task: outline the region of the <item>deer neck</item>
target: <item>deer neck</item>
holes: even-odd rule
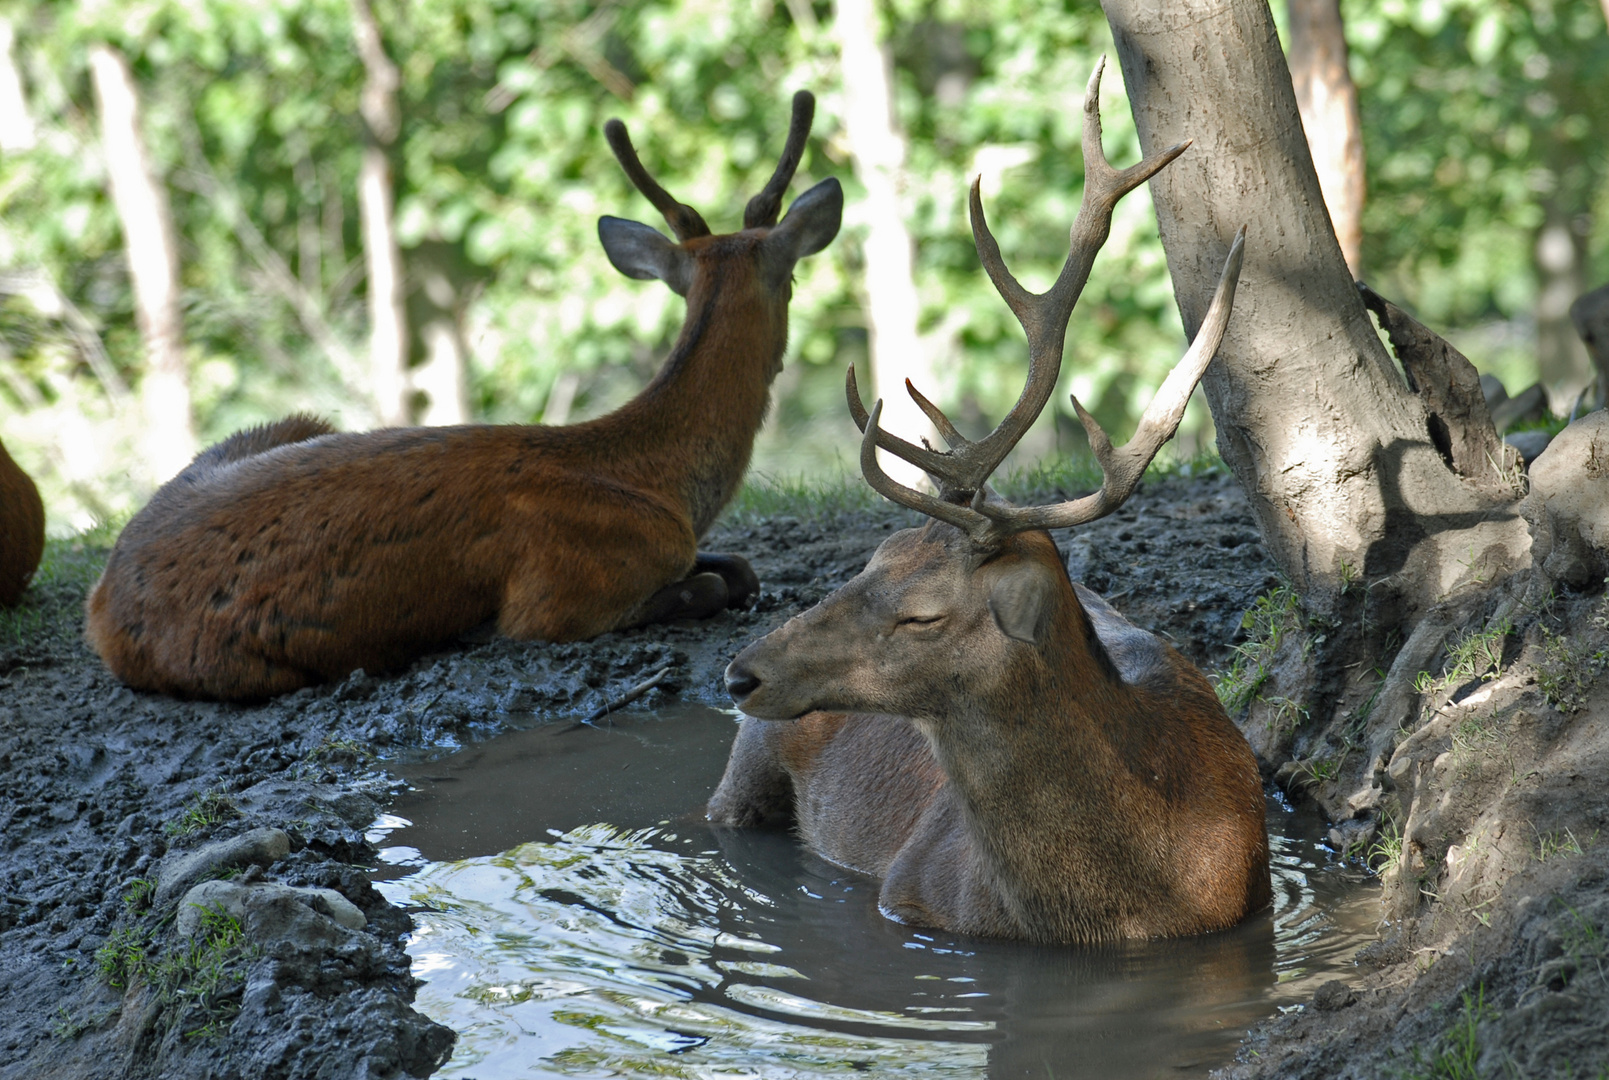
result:
[[[696,535],[702,536],[740,486],[749,462],[754,440],[768,410],[771,383],[780,369],[787,336],[787,292],[771,297],[752,277],[716,265],[710,273],[698,275],[688,295],[688,313],[680,334],[663,367],[639,396],[609,417],[635,481],[673,497],[687,507]]]
[[[1046,644],[1016,649],[987,685],[961,698],[963,712],[927,726],[929,740],[961,803],[972,845],[983,856],[1007,904],[1030,929],[1050,913],[1062,918],[1109,904],[1112,898],[1098,887],[1114,847],[1143,832],[1146,801],[1132,783],[1114,736],[1132,725],[1138,706],[1133,689],[1121,682],[1070,587]],[[1044,931],[1047,937],[1066,936],[1065,927]]]

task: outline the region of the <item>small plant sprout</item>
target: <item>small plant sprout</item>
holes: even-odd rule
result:
[[[1242,616],[1241,628],[1247,632],[1247,641],[1234,647],[1235,656],[1228,669],[1218,673],[1214,680],[1218,695],[1226,710],[1233,714],[1243,710],[1254,700],[1270,676],[1274,656],[1287,633],[1304,629],[1306,625],[1298,594],[1286,583],[1259,597]]]
[[[164,824],[164,830],[170,837],[183,838],[208,832],[220,824],[239,816],[239,809],[226,797],[217,791],[208,791],[196,795],[186,806],[177,818]]]
[[[1393,875],[1400,869],[1403,852],[1403,839],[1398,825],[1393,821],[1387,820],[1380,830],[1376,840],[1365,855],[1365,862],[1372,867],[1377,875],[1383,879]]]

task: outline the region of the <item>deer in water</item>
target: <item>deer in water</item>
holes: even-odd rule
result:
[[[352,672],[393,669],[452,636],[491,620],[510,638],[568,641],[656,621],[705,617],[753,598],[759,581],[740,556],[700,553],[696,545],[742,481],[784,355],[793,266],[832,241],[841,223],[842,191],[836,179],[825,179],[800,196],[778,222],[782,198],[801,159],[813,117],[814,98],[800,91],[782,158],[769,182],[746,206],[742,231],[714,236],[697,210],[673,199],[645,170],[619,120],[607,124],[606,137],[626,174],[672,227],[675,243],[645,224],[604,216],[598,230],[608,258],[627,277],[659,279],[688,301],[684,326],[663,368],[640,395],[610,415],[570,426],[471,426],[336,433],[320,420],[298,416],[238,434],[204,452],[154,496],[122,533],[87,604],[87,638],[113,672],[130,686],[192,697],[257,700]]]
[[[805,844],[830,861],[882,878],[879,906],[897,921],[959,932],[1049,942],[1088,942],[1191,934],[1228,927],[1270,901],[1269,858],[1258,764],[1203,675],[1174,649],[1126,621],[1094,593],[1072,583],[1047,529],[1075,526],[1110,513],[1130,495],[1160,445],[1173,435],[1194,387],[1219,346],[1238,280],[1243,234],[1236,237],[1205,321],[1186,355],[1164,383],[1128,445],[1114,449],[1095,420],[1073,399],[1105,478],[1099,492],[1056,505],[1018,508],[992,497],[985,481],[1042,410],[1057,381],[1068,320],[1119,198],[1177,157],[1180,145],[1119,173],[1106,162],[1100,144],[1097,67],[1084,103],[1086,185],[1068,257],[1055,285],[1042,296],[1025,291],[1006,268],[983,216],[979,186],[972,186],[970,210],[979,258],[1027,333],[1031,369],[1020,400],[991,435],[971,443],[913,387],[907,387],[952,449],[944,452],[913,445],[880,430],[881,400],[867,416],[850,370],[847,389],[851,411],[862,430],[861,468],[874,490],[935,520],[887,538],[862,573],[817,606],[745,649],[726,669],[726,689],[746,715],[707,815],[717,823],[744,826],[791,820]],[[879,446],[923,468],[939,486],[936,496],[902,486],[878,467]]]
[[[45,518],[43,504],[33,481],[15,462],[0,442],[0,606],[11,606],[18,603],[41,559],[45,536]]]

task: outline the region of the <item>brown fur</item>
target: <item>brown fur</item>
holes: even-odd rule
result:
[[[0,606],[11,606],[17,604],[39,564],[44,548],[45,526],[44,507],[36,486],[14,461],[0,442]]]
[[[611,415],[568,427],[474,426],[337,434],[320,421],[298,416],[237,435],[205,452],[159,491],[123,531],[87,604],[87,638],[115,674],[131,686],[184,696],[252,700],[365,670],[393,669],[453,635],[492,619],[511,638],[570,641],[655,619],[713,614],[749,586],[726,574],[753,575],[741,558],[699,555],[696,543],[740,485],[786,344],[790,275],[803,228],[821,245],[836,231],[841,198],[832,180],[825,195],[778,225],[672,243],[632,223],[633,243],[672,269],[672,288],[686,288],[688,312],[680,337],[661,371],[641,395]],[[621,259],[612,247],[610,257],[633,277],[663,276]],[[724,573],[695,573],[695,559]]]
[[[1071,583],[1048,534],[1021,533],[993,555],[981,555],[951,526],[936,523],[890,537],[862,574],[818,606],[746,649],[728,668],[728,686],[747,718],[708,816],[719,823],[755,824],[791,815],[802,838],[825,858],[883,878],[880,906],[899,921],[963,932],[1050,942],[1085,942],[1191,934],[1229,927],[1270,901],[1268,849],[1256,760],[1199,671],[1172,648],[1124,620],[1093,593]],[[1013,639],[1002,627],[1036,626],[1033,642]]]

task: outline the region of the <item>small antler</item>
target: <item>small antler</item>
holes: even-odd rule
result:
[[[879,429],[880,400],[869,417],[861,403],[852,367],[845,382],[850,411],[863,433],[861,464],[869,484],[885,497],[961,528],[981,547],[997,546],[1004,538],[1027,529],[1067,527],[1105,516],[1128,498],[1160,446],[1174,435],[1190,396],[1222,340],[1241,267],[1245,228],[1235,236],[1209,311],[1191,346],[1150,403],[1132,440],[1115,450],[1105,433],[1074,396],[1072,401],[1105,477],[1100,492],[1052,506],[1019,508],[987,500],[986,480],[1041,412],[1058,379],[1068,319],[1089,275],[1094,256],[1109,235],[1112,212],[1118,199],[1175,159],[1189,144],[1183,143],[1119,172],[1111,167],[1102,153],[1098,97],[1104,57],[1086,87],[1083,143],[1087,180],[1080,210],[1070,232],[1070,253],[1055,284],[1044,294],[1031,294],[1010,274],[984,218],[978,182],[972,186],[970,204],[976,246],[983,266],[1027,333],[1030,356],[1028,380],[1018,402],[992,433],[974,444],[961,436],[940,410],[907,383],[907,390],[952,448],[943,453],[916,446]],[[885,449],[925,470],[940,484],[936,497],[904,486],[889,477],[876,463],[875,449]]]
[[[1082,144],[1085,169],[1085,187],[1080,208],[1069,234],[1070,252],[1056,281],[1044,295],[1024,289],[1006,267],[984,216],[979,182],[975,180],[970,192],[970,210],[977,253],[992,281],[1025,330],[1029,345],[1029,376],[1019,400],[992,433],[975,444],[961,437],[943,414],[911,387],[907,387],[920,408],[930,417],[952,449],[943,453],[925,450],[885,432],[878,433],[878,446],[924,469],[938,482],[941,498],[954,503],[968,503],[1042,411],[1057,383],[1068,320],[1089,276],[1096,253],[1109,237],[1112,213],[1119,199],[1162,169],[1190,145],[1181,143],[1120,172],[1112,167],[1104,156],[1098,94],[1106,60],[1101,58],[1086,87]],[[851,414],[862,431],[867,431],[867,416],[851,372],[846,388]]]
[[[776,224],[784,195],[801,161],[813,120],[816,99],[809,91],[801,90],[794,95],[790,128],[785,147],[774,174],[762,190],[747,203],[744,215],[744,228],[766,227]]]
[[[679,241],[710,235],[711,231],[698,211],[674,199],[646,170],[635,151],[624,123],[618,119],[611,119],[605,125],[606,138],[619,163],[637,188],[664,217]]]

